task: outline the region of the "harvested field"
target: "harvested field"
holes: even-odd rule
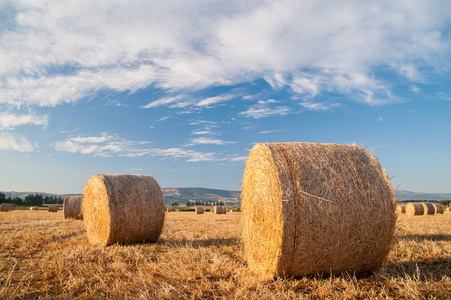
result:
[[[396,236],[387,261],[379,272],[362,277],[351,274],[327,276],[314,276],[296,279],[280,279],[261,280],[249,271],[244,258],[243,247],[240,236],[240,213],[221,215],[207,214],[197,215],[193,212],[167,213],[162,233],[157,243],[103,246],[90,246],[82,221],[63,219],[63,210],[50,214],[45,210],[29,211],[13,211],[0,216],[0,299],[21,298],[71,299],[76,298],[123,299],[127,298],[194,299],[216,298],[221,299],[313,299],[451,299],[451,212],[432,216],[419,216],[399,215],[396,228]]]

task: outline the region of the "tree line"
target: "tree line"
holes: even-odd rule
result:
[[[10,195],[7,199],[5,194],[4,193],[0,193],[0,203],[10,203],[16,206],[39,206],[45,204],[63,204],[63,200],[64,201],[62,197],[45,196],[44,198],[42,194],[35,193],[37,194],[31,194],[27,195],[24,199],[17,197],[11,198],[11,196]]]

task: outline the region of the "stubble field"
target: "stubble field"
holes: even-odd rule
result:
[[[114,245],[106,248],[89,245],[82,220],[63,220],[63,212],[51,213],[42,210],[1,212],[0,220],[0,299],[27,299],[32,298],[65,299],[81,298],[118,299],[154,298],[159,299],[312,299],[451,299],[451,211],[442,215],[413,217],[404,215],[398,216],[397,231],[392,250],[384,267],[376,273],[363,276],[349,274],[292,279],[262,279],[249,272],[244,258],[243,247],[240,237],[240,213],[229,213],[225,215],[214,215],[208,212],[203,215],[196,215],[192,212],[167,212],[163,233],[156,244]]]

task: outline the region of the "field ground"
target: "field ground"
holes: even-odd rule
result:
[[[42,211],[17,211],[0,213],[0,299],[38,298],[59,299],[88,298],[113,299],[141,298],[172,299],[224,298],[229,299],[409,299],[451,299],[451,212],[434,216],[411,216],[401,215],[398,220],[397,233],[392,250],[384,267],[379,272],[362,277],[349,274],[293,279],[260,279],[248,271],[243,255],[243,246],[240,239],[240,214],[214,215],[210,212],[200,216],[190,212],[168,213],[162,235],[156,244],[116,245],[104,248],[89,245],[82,220],[64,220],[62,211],[52,213]]]

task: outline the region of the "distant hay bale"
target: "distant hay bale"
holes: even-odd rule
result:
[[[177,208],[176,207],[175,212],[179,212],[179,209]]]
[[[49,212],[57,212],[58,210],[58,205],[56,204],[49,204],[48,209]]]
[[[81,196],[66,196],[64,199],[63,207],[64,219],[83,219],[82,207],[83,205],[83,197]]]
[[[423,206],[425,216],[426,215],[434,215],[435,213],[435,206],[433,204],[429,203],[424,203],[424,202],[420,204]]]
[[[205,210],[206,209],[202,206],[196,206],[195,209],[196,214],[204,214]]]
[[[406,205],[397,205],[397,212],[400,213],[406,213]]]
[[[394,195],[387,177],[376,158],[362,147],[357,145],[302,143],[293,142],[256,144],[250,153],[246,164],[241,196],[242,232],[246,260],[251,270],[263,276],[291,276],[296,277],[316,274],[347,273],[362,273],[379,269],[389,252],[394,233],[396,219]]]
[[[438,214],[444,214],[444,207],[440,204],[433,204],[435,207],[435,213]]]
[[[39,207],[37,206],[34,206],[30,207],[30,210],[39,210]]]
[[[167,207],[167,212],[172,212],[172,207]]]
[[[408,203],[406,206],[406,214],[409,215],[414,216],[419,215],[423,215],[424,213],[424,209],[421,203]]]
[[[14,210],[24,210],[24,207],[22,206],[18,206],[14,207]]]
[[[7,212],[12,210],[11,208],[11,204],[7,203],[2,203],[0,209],[0,211]]]
[[[226,214],[227,212],[226,207],[222,206],[214,206],[213,209],[213,213],[216,214]]]
[[[84,223],[87,233],[88,239],[91,244],[107,246],[116,243],[155,242],[161,234],[165,216],[164,211],[164,204],[162,191],[158,183],[152,176],[146,175],[132,175],[120,174],[116,175],[98,174],[91,177],[85,186],[83,198],[83,211]]]

